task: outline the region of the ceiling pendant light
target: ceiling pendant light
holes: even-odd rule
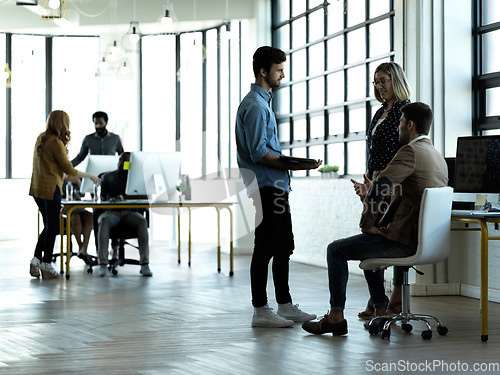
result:
[[[170,14],[169,10],[165,10],[165,16],[161,18],[161,22],[163,26],[167,27],[171,25],[173,22],[173,20]]]
[[[49,0],[48,5],[50,8],[54,10],[59,8],[61,4],[60,1],[61,0]]]
[[[43,20],[68,19],[69,14],[70,10],[67,5],[65,0],[44,0],[41,6],[41,19]]]
[[[117,43],[116,39],[113,43],[113,44],[110,48],[110,52],[111,54],[115,54],[115,55],[119,53],[120,49],[120,48],[117,44]]]
[[[140,39],[140,34],[138,28],[138,22],[131,22],[131,29],[129,35],[129,40],[134,44],[136,44]]]

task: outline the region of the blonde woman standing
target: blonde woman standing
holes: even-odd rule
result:
[[[410,103],[411,89],[406,76],[400,65],[394,62],[386,62],[379,64],[374,73],[373,85],[375,98],[382,104],[373,117],[367,132],[368,159],[365,179],[374,180],[380,172],[386,168],[402,145],[400,144],[398,128],[402,114],[400,110],[404,105]],[[401,289],[403,273],[401,268],[395,266],[393,284],[394,288],[391,297],[387,302],[387,313],[392,314],[401,312]],[[358,318],[367,319],[372,318],[375,308],[370,298],[365,310],[358,314]],[[363,199],[366,192],[360,191],[362,184],[352,180],[356,193]]]
[[[59,230],[59,218],[61,207],[62,188],[64,175],[90,178],[95,183],[100,183],[100,178],[74,169],[67,156],[67,146],[70,140],[70,133],[69,128],[70,120],[68,114],[63,111],[57,110],[51,112],[47,119],[46,130],[38,136],[33,153],[33,167],[29,195],[33,196],[43,219],[44,227],[38,238],[33,258],[30,263],[30,275],[39,279],[41,273],[43,279],[60,278],[59,272],[55,270],[51,264],[55,240]]]

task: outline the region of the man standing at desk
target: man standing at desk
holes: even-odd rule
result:
[[[89,153],[92,155],[109,155],[122,154],[124,151],[119,135],[109,132],[106,128],[108,121],[108,115],[104,112],[99,111],[94,113],[92,117],[95,127],[95,132],[88,135],[83,140],[79,154],[70,162],[75,166],[76,166],[82,162]]]
[[[236,121],[237,160],[249,195],[253,200],[257,211],[256,219],[262,215],[262,222],[256,223],[254,247],[250,270],[253,312],[252,327],[288,327],[293,325],[294,321],[301,322],[315,319],[316,315],[306,313],[300,310],[297,305],[293,305],[289,289],[289,261],[294,249],[294,243],[288,195],[290,188],[289,170],[305,170],[318,168],[322,161],[306,163],[292,164],[281,159],[281,148],[277,135],[275,116],[271,109],[272,89],[280,88],[280,82],[284,77],[284,64],[286,57],[285,52],[273,47],[265,46],[257,49],[253,57],[253,69],[256,83],[251,85],[251,90],[243,100],[238,109]],[[277,314],[268,306],[267,293],[268,264],[273,257],[272,271],[278,308]],[[253,185],[256,178],[258,187]]]
[[[98,111],[91,116],[95,126],[95,132],[87,135],[83,140],[79,154],[71,161],[72,165],[76,166],[82,162],[90,152],[91,155],[121,155],[124,151],[119,135],[109,132],[106,128],[108,121],[108,116],[106,112]],[[113,256],[116,256],[118,249],[118,241],[112,240]],[[87,258],[86,247],[83,252],[79,257]],[[88,242],[88,238],[84,241]],[[88,235],[91,233],[88,230]]]
[[[153,274],[149,267],[149,244],[148,227],[147,222],[143,215],[135,209],[110,209],[103,212],[98,219],[98,248],[100,269],[98,275],[102,277],[108,275],[108,249],[110,232],[112,228],[118,225],[125,225],[129,228],[133,228],[137,230],[137,234],[140,257],[140,273],[144,276],[152,276]],[[101,181],[101,196],[104,201],[119,201],[124,199],[128,172],[126,165],[130,163],[130,152],[125,152],[119,157],[118,169],[104,174]]]

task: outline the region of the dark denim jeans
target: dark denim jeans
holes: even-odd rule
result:
[[[344,310],[346,298],[346,289],[348,278],[348,260],[363,260],[373,258],[381,258],[406,257],[414,254],[416,249],[388,239],[382,236],[374,234],[364,233],[335,241],[328,246],[327,251],[328,273],[329,279],[330,301],[331,309],[339,311]],[[364,272],[365,278],[368,284],[369,292],[375,307],[380,307],[385,306],[385,292],[384,285],[383,270],[373,271],[369,270]]]
[[[44,227],[38,238],[37,244],[35,249],[34,256],[44,263],[51,263],[56,236],[59,234],[59,221],[61,206],[61,194],[58,187],[56,187],[52,200],[41,199],[39,198],[34,198],[43,219]]]
[[[262,213],[256,212],[256,221],[261,213],[262,220],[255,230],[254,249],[250,268],[252,303],[253,307],[262,307],[268,303],[266,288],[267,284],[269,263],[272,257],[272,272],[277,304],[292,302],[289,290],[289,266],[290,256],[293,252],[294,246],[291,217],[288,197],[288,193],[280,189],[271,187],[265,187],[259,190],[262,209]],[[258,211],[259,206],[254,199],[254,205]]]

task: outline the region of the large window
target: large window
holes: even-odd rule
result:
[[[6,102],[7,84],[10,83],[11,75],[9,72],[11,72],[10,65],[7,65],[6,58],[5,54],[0,53],[0,66],[2,75],[2,79],[0,79],[0,113],[6,113]],[[0,116],[0,178],[6,178],[7,156],[6,137],[5,137],[7,129],[6,128],[6,116]],[[6,51],[6,34],[0,34],[0,51]]]
[[[284,151],[296,156],[303,156],[323,159],[326,164],[339,165],[341,174],[363,174],[366,167],[365,136],[373,111],[379,104],[374,98],[371,83],[375,67],[382,62],[392,60],[394,56],[394,0],[349,0],[328,2],[321,0],[273,0],[273,44],[286,52],[288,57],[286,67],[288,75],[275,94],[274,109],[277,115],[279,137]],[[306,175],[305,172],[294,172],[294,176]],[[306,172],[315,175],[318,171]]]
[[[233,21],[210,29],[171,35],[151,35],[143,36],[140,48],[132,53],[128,50],[126,62],[131,62],[127,73],[99,66],[101,43],[98,37],[67,37],[0,34],[0,63],[3,68],[10,61],[9,68],[12,72],[12,88],[7,88],[7,72],[3,76],[0,85],[0,111],[3,115],[0,121],[0,151],[1,155],[0,178],[29,178],[32,170],[32,154],[36,137],[44,130],[47,114],[54,109],[63,109],[70,115],[72,139],[69,149],[70,160],[78,153],[84,135],[94,132],[91,116],[97,110],[107,111],[110,119],[107,129],[120,135],[126,151],[179,151],[183,153],[182,173],[187,173],[193,178],[218,178],[224,169],[236,166],[236,154],[234,144],[234,119],[243,86],[248,87],[247,82],[242,82],[240,65],[245,63],[248,39],[241,29],[248,29],[248,22]]]
[[[176,50],[176,40],[175,35],[145,36],[142,41],[142,59],[143,75],[142,80],[143,102],[143,149],[150,151],[166,151],[171,152],[176,151],[176,54],[172,52]]]
[[[143,150],[181,151],[182,155],[181,171],[193,178],[215,178],[221,176],[222,170],[236,165],[236,156],[234,144],[234,121],[236,109],[239,103],[242,83],[239,75],[242,45],[240,20],[214,28],[195,32],[188,32],[177,35],[147,36],[143,38],[142,52],[143,132]]]
[[[0,177],[27,178],[31,177],[33,150],[38,134],[45,130],[47,113],[54,109],[61,109],[69,114],[71,122],[72,141],[69,150],[76,156],[83,136],[93,130],[91,115],[97,108],[98,96],[96,73],[99,54],[99,39],[95,37],[50,37],[31,35],[6,35],[11,42],[9,46],[3,33],[0,42],[0,50],[6,51],[5,55],[10,56],[9,69],[11,73],[10,82],[11,88],[5,90],[6,81],[2,80],[0,98],[4,115],[0,120],[2,130],[0,149],[3,161],[0,171]],[[1,66],[7,66],[4,59]]]
[[[52,110],[61,109],[68,113],[70,119],[71,141],[69,147],[69,154],[70,160],[78,154],[83,138],[94,131],[94,125],[92,121],[92,114],[99,109],[98,80],[96,76],[99,58],[99,37],[53,37],[52,42]],[[113,116],[113,112],[108,115]]]
[[[42,36],[20,35],[12,35],[12,106],[11,110],[12,116],[12,126],[11,130],[12,152],[12,174],[12,178],[26,178],[31,176],[33,151],[37,135],[45,130],[46,110],[46,38]]]
[[[498,42],[500,35],[500,2],[497,0],[474,0],[474,35],[475,57],[473,82],[474,96],[474,111],[473,132],[476,134],[491,134],[500,132],[500,48]]]

